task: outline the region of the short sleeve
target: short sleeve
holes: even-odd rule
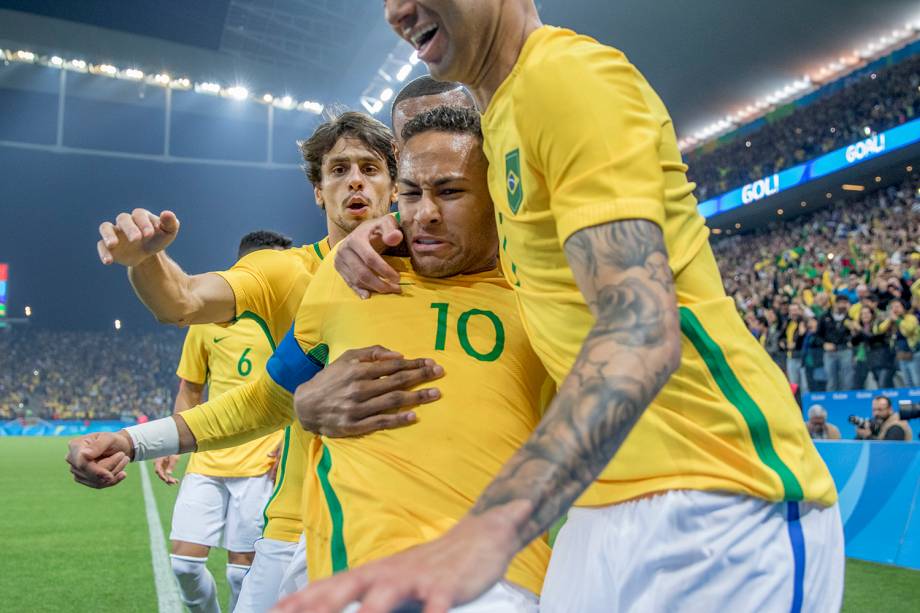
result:
[[[235,316],[239,317],[247,312],[254,313],[267,322],[277,319],[277,311],[283,306],[306,272],[288,252],[270,249],[262,249],[249,254],[240,260],[229,270],[216,273],[226,280],[233,290],[235,301]],[[286,327],[290,322],[289,318],[283,323]]]
[[[187,332],[176,374],[182,379],[197,384],[205,384],[208,376],[208,355],[206,347],[204,330],[206,326],[196,325],[190,327]]]
[[[583,49],[566,51],[544,61],[538,69],[521,75],[522,83],[514,102],[519,112],[519,129],[532,162],[536,162],[550,193],[550,209],[556,221],[560,243],[583,228],[626,219],[645,219],[664,226],[665,181],[660,158],[661,125],[650,109],[643,92],[647,87],[638,71],[616,50],[598,45],[586,45]]]

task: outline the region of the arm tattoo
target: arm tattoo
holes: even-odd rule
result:
[[[546,530],[598,476],[614,456],[638,419],[680,363],[680,338],[677,302],[662,233],[658,226],[645,220],[629,220],[583,229],[569,238],[564,247],[576,281],[596,319],[570,372],[536,430],[477,501],[472,513],[480,514],[507,503],[520,500],[529,501],[531,513],[516,529],[521,548]]]

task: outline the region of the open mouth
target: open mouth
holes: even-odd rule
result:
[[[439,28],[436,24],[432,23],[416,31],[411,37],[411,42],[416,49],[420,51],[428,43],[432,40],[437,33]]]
[[[346,208],[347,212],[352,215],[360,215],[364,213],[369,210],[369,206],[363,199],[359,198],[355,198],[347,202]]]

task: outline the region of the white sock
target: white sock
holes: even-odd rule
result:
[[[226,567],[226,576],[230,589],[230,597],[229,610],[231,613],[235,610],[236,606],[244,579],[251,566],[238,564],[228,563]]]
[[[179,584],[182,600],[192,613],[220,613],[215,580],[206,565],[207,558],[201,558],[171,554],[171,565]]]

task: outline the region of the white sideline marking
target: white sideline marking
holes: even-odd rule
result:
[[[156,505],[146,462],[140,462],[139,466],[147,520],[149,531],[151,560],[154,572],[159,613],[183,613],[184,609],[181,602],[176,581],[173,575],[166,547],[164,534]]]

